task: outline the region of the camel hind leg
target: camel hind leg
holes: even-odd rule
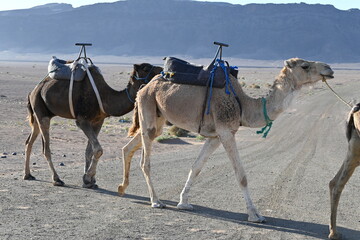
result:
[[[25,160],[24,180],[35,180],[35,177],[32,176],[30,172],[30,158],[32,150],[33,144],[35,141],[40,132],[39,127],[37,121],[30,121],[31,131],[31,132],[28,137],[25,144]]]
[[[60,179],[55,169],[51,158],[50,143],[49,131],[50,125],[50,118],[48,117],[42,117],[41,119],[37,118],[42,138],[43,149],[43,153],[45,157],[52,172],[53,185],[56,186],[63,186],[64,182]]]
[[[138,95],[139,113],[138,112],[141,132],[141,137],[143,149],[142,153],[141,162],[140,164],[149,190],[151,203],[152,207],[157,208],[162,208],[166,206],[158,198],[155,192],[152,181],[150,175],[150,158],[152,142],[157,136],[161,135],[163,126],[165,120],[159,113],[157,107],[156,100],[151,98],[148,96],[142,97]]]
[[[125,191],[127,187],[129,184],[129,175],[130,171],[131,161],[135,152],[142,146],[141,141],[141,135],[139,131],[122,149],[123,169],[123,182],[118,187],[118,192],[120,196],[121,196],[125,195]]]
[[[337,210],[341,194],[346,184],[352,175],[356,167],[359,166],[360,160],[360,139],[356,131],[352,131],[352,136],[349,142],[348,150],[346,158],[343,163],[341,167],[333,179],[329,182],[330,194],[331,212],[330,219],[330,223],[329,227],[330,231],[329,238],[332,239],[340,239],[341,237],[337,231],[336,226]]]

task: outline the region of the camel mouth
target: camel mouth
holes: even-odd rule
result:
[[[332,75],[324,75],[322,74],[320,75],[326,79],[332,79],[335,77]]]

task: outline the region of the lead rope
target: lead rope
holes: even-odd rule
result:
[[[350,108],[354,107],[352,106],[337,94],[331,87],[327,82],[325,77],[323,75],[323,79],[322,80],[332,92],[333,92],[336,97]]]

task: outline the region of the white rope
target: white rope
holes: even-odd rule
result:
[[[73,104],[73,99],[72,97],[74,80],[75,70],[78,63],[77,61],[74,61],[71,67],[71,71],[72,71],[70,80],[69,93],[69,105],[71,114],[73,118],[77,118],[75,116]],[[89,70],[86,62],[84,62],[80,64],[85,67],[85,68],[91,84],[96,96],[100,109],[103,113],[107,113],[104,110],[100,95],[93,78]]]
[[[69,105],[71,114],[74,119],[75,117],[75,115],[73,105],[72,93],[73,91],[73,84],[74,80],[75,70],[72,70],[70,81],[69,92]]]
[[[85,62],[84,66],[86,70],[91,84],[95,93],[96,97],[97,98],[100,109],[103,113],[107,113],[104,110],[100,95],[97,88],[93,78],[90,72],[86,63]]]
[[[334,94],[337,98],[349,107],[352,108],[352,106],[337,94],[330,86],[327,82],[325,78],[326,77],[323,77],[323,81]]]

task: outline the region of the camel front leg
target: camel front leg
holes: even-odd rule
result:
[[[135,152],[142,146],[141,141],[141,135],[139,131],[122,149],[123,169],[123,182],[118,187],[118,192],[120,196],[123,196],[127,187],[129,184],[129,175],[130,171],[131,161]]]
[[[354,153],[351,146],[351,141],[350,143],[348,152],[346,158],[341,167],[333,179],[329,182],[330,194],[331,212],[330,219],[330,223],[329,227],[330,233],[328,237],[331,239],[340,239],[341,235],[337,231],[336,227],[337,211],[338,206],[341,194],[346,184],[352,175],[355,169],[359,164],[359,158]]]
[[[83,187],[86,188],[97,188],[95,177],[96,173],[96,170],[99,159],[103,153],[103,150],[97,138],[97,136],[101,128],[103,121],[93,126],[87,121],[85,120],[77,120],[76,122],[77,126],[81,129],[88,138],[89,143],[91,144],[92,152],[93,153],[90,153],[86,152],[87,157],[92,155],[91,161],[89,165],[87,171],[85,165],[85,169],[86,171],[83,177]],[[87,148],[87,152],[89,150],[88,146]]]
[[[243,193],[244,198],[246,202],[248,215],[248,221],[261,223],[266,221],[266,219],[258,213],[258,212],[252,201],[247,185],[247,180],[246,176],[245,171],[241,163],[239,154],[237,148],[235,138],[233,133],[224,131],[220,136],[220,140],[224,147],[226,151],[234,169],[237,180]]]
[[[178,209],[185,210],[190,210],[194,209],[192,205],[188,203],[188,195],[190,191],[191,186],[198,175],[211,154],[217,149],[220,144],[220,142],[219,138],[208,138],[204,144],[199,155],[193,165],[189,173],[188,178],[184,187],[180,195],[180,201],[177,206]]]

